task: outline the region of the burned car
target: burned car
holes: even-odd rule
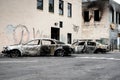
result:
[[[73,48],[72,50],[71,46],[67,45],[64,43],[57,40],[51,39],[36,39],[32,40],[26,43],[27,44],[14,45],[8,46],[3,48],[5,49],[1,52],[8,56],[12,57],[16,57],[26,55],[32,55],[32,56],[36,55],[40,56],[38,55],[47,55],[62,56],[69,55],[73,52]]]
[[[72,45],[74,49],[75,53],[105,53],[109,51],[109,46],[104,44],[98,43],[100,42],[92,41],[76,41],[78,42],[74,42]]]

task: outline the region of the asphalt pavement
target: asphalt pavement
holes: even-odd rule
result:
[[[120,80],[120,53],[116,52],[111,52],[113,53],[101,54],[74,54],[70,56],[62,57],[47,56],[41,57],[21,57],[15,58],[1,57],[0,60],[0,80]]]

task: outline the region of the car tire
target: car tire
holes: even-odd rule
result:
[[[55,52],[55,56],[59,56],[63,57],[65,52],[64,50],[60,49]]]
[[[20,56],[20,51],[18,50],[12,50],[10,53],[10,57],[15,58]]]
[[[94,53],[100,54],[98,53],[104,53],[101,51],[103,50],[99,48],[97,49],[96,49]]]

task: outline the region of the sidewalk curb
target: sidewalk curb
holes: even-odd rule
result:
[[[120,50],[116,50],[108,52],[109,53],[120,53]]]

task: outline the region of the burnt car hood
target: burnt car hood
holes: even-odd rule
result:
[[[5,46],[4,48],[8,50],[16,49],[20,48],[22,44],[15,44],[13,45]]]

